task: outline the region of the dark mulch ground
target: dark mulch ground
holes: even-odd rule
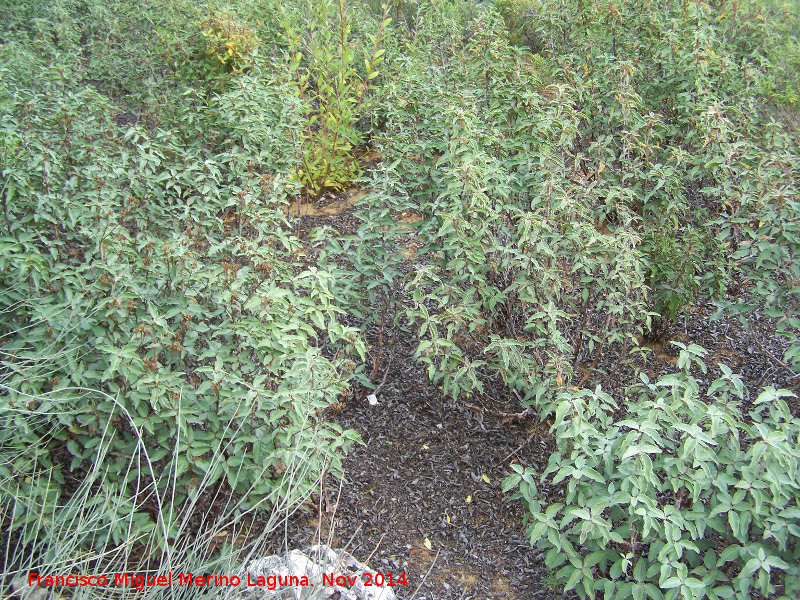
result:
[[[417,343],[411,335],[397,335],[384,354],[392,365],[385,384],[378,394],[378,405],[350,401],[334,420],[344,427],[359,430],[366,445],[354,447],[345,461],[346,483],[340,487],[335,480],[328,481],[327,500],[332,512],[323,511],[321,535],[324,542],[332,527],[335,547],[349,546],[349,551],[379,572],[406,573],[407,587],[397,590],[400,598],[411,598],[414,590],[421,585],[416,598],[560,598],[542,579],[547,574],[523,534],[523,508],[518,502],[508,502],[500,488],[512,461],[544,467],[552,448],[545,428],[534,418],[504,420],[498,413],[519,412],[520,406],[503,400],[505,392],[499,390],[495,399],[491,390],[468,405],[445,398],[428,381],[426,373],[410,358]],[[295,522],[293,546],[305,545],[318,535],[319,520],[312,515]]]
[[[524,535],[523,510],[519,502],[510,502],[500,488],[512,462],[544,469],[553,446],[547,430],[534,415],[521,420],[502,417],[521,410],[518,401],[499,386],[480,397],[452,402],[429,383],[426,372],[411,358],[418,342],[412,333],[387,327],[379,380],[386,378],[376,405],[350,400],[334,421],[360,432],[366,445],[354,447],[345,461],[346,483],[329,480],[321,518],[311,514],[293,520],[287,533],[290,545],[298,547],[332,535],[334,547],[343,547],[376,570],[395,575],[405,572],[407,586],[395,589],[401,599],[434,600],[502,598],[547,599],[563,598],[540,553],[531,548]],[[741,374],[749,390],[767,384],[790,388],[798,382],[779,360],[783,353],[782,341],[774,336],[775,321],[755,315],[751,329],[747,331],[733,318],[710,322],[711,308],[692,311],[667,328],[662,340],[648,343],[652,351],[642,369],[653,378],[673,370],[678,350],[669,340],[698,344],[708,349],[709,374],[697,373],[706,386],[720,374],[717,364],[722,361]],[[303,217],[297,229],[301,236],[317,226],[330,224],[341,232],[352,231],[358,226],[351,207],[336,215]],[[377,344],[377,330],[367,332],[368,343]],[[560,490],[548,488],[545,481],[542,492],[556,497]],[[631,380],[631,369],[619,379]]]

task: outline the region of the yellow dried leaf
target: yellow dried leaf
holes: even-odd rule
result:
[[[432,544],[428,538],[426,537],[424,540],[424,544],[427,549],[430,550],[432,549]]]
[[[490,478],[486,474],[482,474],[481,476],[484,481],[488,484],[492,483],[491,482]]]

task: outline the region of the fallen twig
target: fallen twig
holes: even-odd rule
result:
[[[414,599],[419,590],[422,586],[432,570],[438,558],[441,549],[439,549],[431,565],[418,586],[417,587],[411,597],[411,600],[415,600]]]
[[[528,444],[532,441],[536,434],[535,430],[527,439],[523,444],[522,444],[515,450],[510,453],[504,458],[502,462],[504,462],[510,458],[513,455],[517,453]]]
[[[767,356],[780,366],[793,375],[790,377],[790,381],[797,378],[800,377],[800,373],[798,373],[786,364],[773,355],[771,352],[762,346],[763,351],[765,352]]]

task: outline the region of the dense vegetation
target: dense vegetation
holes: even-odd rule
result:
[[[0,445],[7,573],[39,568],[94,571],[201,564],[210,572],[242,560],[249,546],[213,542],[218,531],[244,532],[256,520],[265,534],[306,501],[327,472],[341,475],[341,455],[359,436],[326,421],[326,407],[374,385],[380,357],[369,353],[362,332],[389,319],[419,335],[418,357],[442,392],[456,400],[501,384],[551,422],[556,451],[545,474],[515,463],[504,486],[530,509],[529,538],[544,549],[559,581],[583,598],[796,598],[800,588],[800,417],[791,391],[749,389],[727,366],[708,388],[696,378],[706,371],[702,347],[682,347],[675,375],[624,380],[640,364],[641,340],[690,307],[712,303],[746,322],[754,312],[775,318],[789,345],[782,363],[800,370],[800,217],[797,101],[800,90],[797,8],[768,0],[607,2],[592,0],[498,0],[494,4],[441,0],[383,5],[327,0],[237,0],[225,6],[158,0],[11,0],[0,7],[0,84],[3,216],[0,220]],[[319,228],[305,240],[289,208],[355,185],[368,190],[357,213],[361,224],[355,236]],[[539,477],[562,483],[566,492],[558,503],[536,491]],[[367,171],[367,149],[382,159]],[[416,234],[409,271],[408,230]],[[398,219],[409,211],[420,217],[410,225]]]

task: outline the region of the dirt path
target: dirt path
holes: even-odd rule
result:
[[[443,397],[427,380],[427,375],[411,358],[416,342],[412,335],[398,335],[389,347],[393,365],[376,404],[350,402],[334,419],[343,427],[359,430],[366,445],[353,448],[344,463],[347,478],[337,505],[338,483],[329,481],[328,503],[336,512],[324,513],[321,534],[324,538],[333,526],[335,548],[349,544],[349,551],[385,573],[406,573],[407,586],[396,589],[400,598],[409,599],[418,586],[417,600],[476,598],[556,598],[562,595],[555,592],[537,553],[523,535],[523,507],[500,491],[511,461],[543,467],[551,451],[546,429],[533,418],[506,421],[493,413],[518,411],[519,406],[490,391],[470,407]],[[312,515],[296,530],[306,544],[318,531],[319,520]],[[397,330],[385,333],[389,339]]]

